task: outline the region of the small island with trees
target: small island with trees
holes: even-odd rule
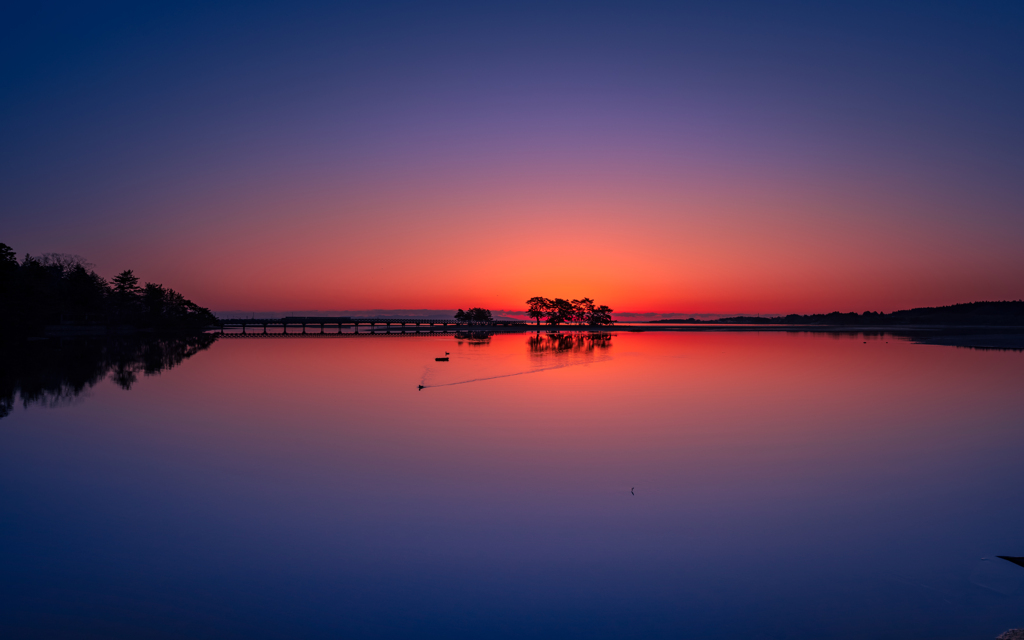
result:
[[[550,325],[580,325],[595,326],[610,325],[614,323],[611,316],[614,310],[605,305],[596,306],[593,299],[587,298],[568,300],[560,298],[550,299],[538,296],[525,301],[528,306],[527,315],[536,321],[538,327],[542,318]]]
[[[463,312],[461,308],[453,315],[457,322],[469,324],[488,324],[493,322],[492,314],[489,310],[477,307],[473,307]]]
[[[570,325],[575,326],[606,326],[614,323],[611,317],[613,310],[605,305],[596,306],[593,299],[587,298],[568,300],[560,298],[550,299],[538,296],[525,301],[529,308],[526,313],[539,326],[542,319],[550,326]],[[454,315],[456,321],[462,323],[487,325],[495,322],[490,310],[473,306],[467,310],[459,309]]]

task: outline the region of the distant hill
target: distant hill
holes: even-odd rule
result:
[[[786,316],[768,317],[734,316],[708,321],[697,320],[693,318],[654,321],[660,323],[728,324],[763,324],[881,326],[925,325],[930,326],[1024,326],[1024,300],[1011,301],[986,301],[958,304],[940,307],[926,307],[898,311],[887,314],[878,312],[850,313],[835,312],[809,315],[791,314]]]

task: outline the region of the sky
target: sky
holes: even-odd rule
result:
[[[107,278],[129,267],[145,281],[164,283],[213,310],[523,308],[529,296],[584,297],[630,313],[799,313],[901,309],[982,300],[1024,298],[1024,8],[1020,2],[726,2],[288,3],[5,3],[0,13],[0,239],[21,255],[60,252],[83,255]]]

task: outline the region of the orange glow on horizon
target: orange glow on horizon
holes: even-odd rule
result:
[[[989,299],[1024,298],[1024,260],[1009,247],[1013,240],[952,222],[916,227],[916,221],[893,217],[876,202],[851,198],[844,206],[829,205],[835,195],[800,193],[796,185],[767,185],[723,197],[718,186],[670,185],[655,181],[639,186],[581,181],[575,184],[529,186],[485,185],[446,196],[439,185],[389,193],[370,185],[350,190],[326,186],[296,194],[258,193],[240,203],[229,196],[187,209],[198,212],[169,225],[162,209],[153,210],[155,246],[140,246],[115,236],[89,238],[75,252],[97,257],[98,271],[105,277],[130,266],[145,280],[165,283],[213,310],[451,309],[472,306],[509,310],[524,309],[528,297],[590,297],[620,312],[693,313],[805,313],[837,311],[884,311]],[[205,233],[196,237],[192,225],[204,225]],[[102,257],[119,255],[116,265]]]

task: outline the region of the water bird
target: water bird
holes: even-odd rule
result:
[[[634,491],[635,487],[631,488],[631,495],[635,495]]]
[[[435,361],[449,361],[449,357],[445,356],[446,357],[437,357],[436,356]]]
[[[445,352],[446,357],[447,356],[451,354],[449,352]]]
[[[1024,567],[1024,557],[1003,556],[1001,555],[996,557],[1009,561],[1019,566]]]
[[[422,385],[418,385],[418,390],[421,390],[426,387],[425,386],[421,384]]]

